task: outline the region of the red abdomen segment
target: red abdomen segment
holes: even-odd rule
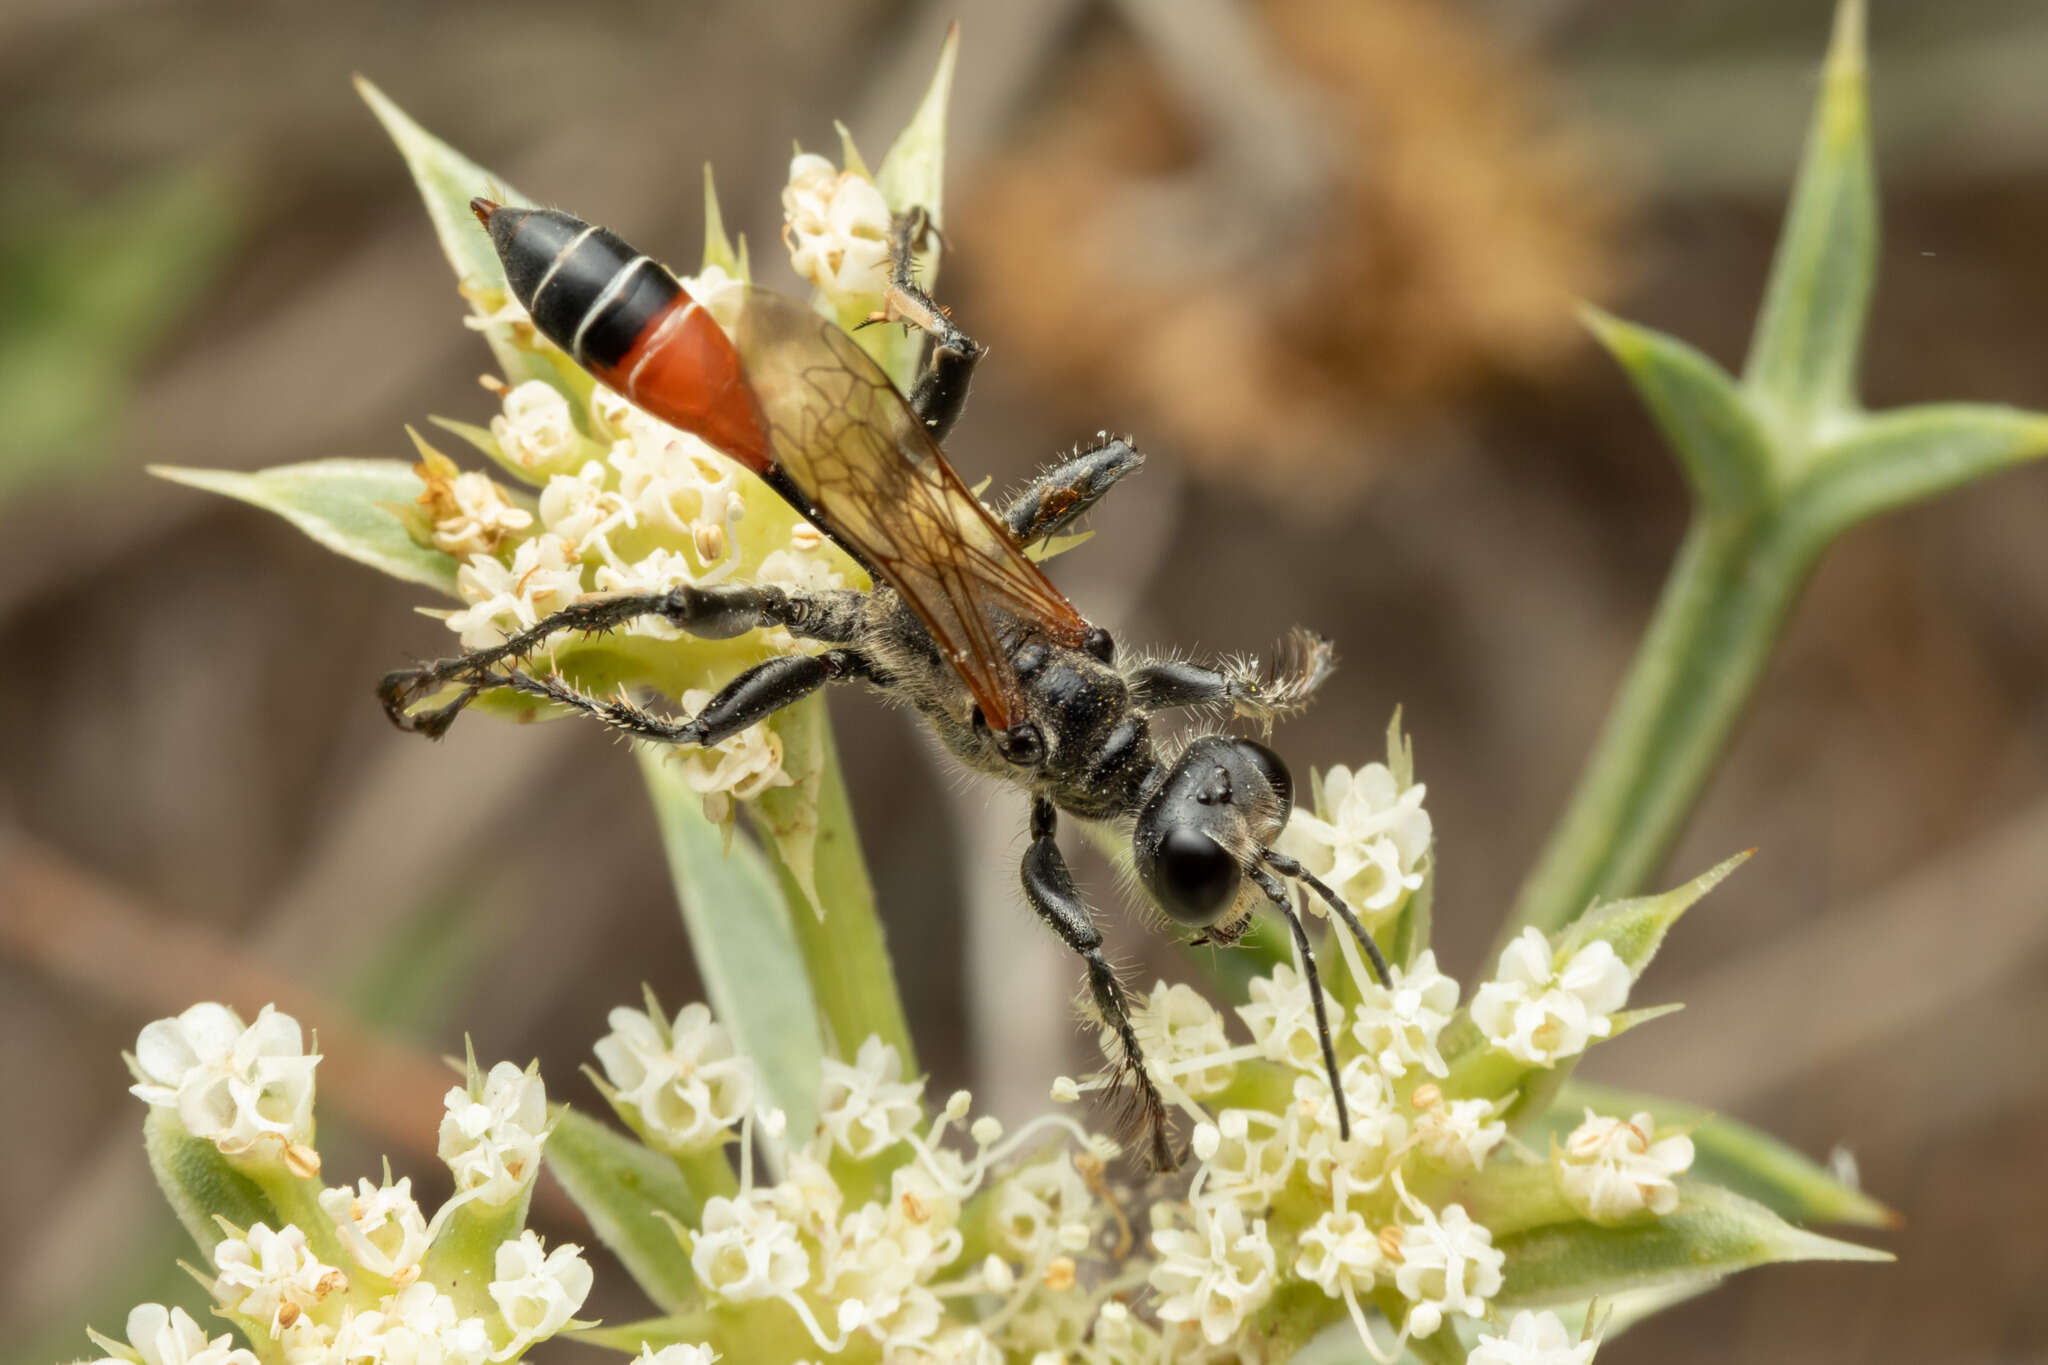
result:
[[[538,329],[605,384],[657,418],[700,438],[764,476],[773,465],[765,424],[734,347],[719,326],[667,270],[608,231],[557,210],[502,206],[478,197],[470,206],[493,240],[509,286]]]
[[[681,292],[649,320],[614,366],[585,361],[595,376],[654,417],[700,437],[725,454],[765,476],[773,461],[761,414],[732,343],[707,311],[686,292]]]

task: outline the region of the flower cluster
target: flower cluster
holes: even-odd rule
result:
[[[569,1326],[591,1287],[591,1270],[571,1243],[548,1249],[522,1222],[549,1129],[545,1093],[537,1073],[504,1063],[470,1075],[446,1094],[438,1150],[452,1174],[456,1193],[430,1217],[413,1198],[410,1177],[320,1188],[312,1128],[313,1076],[319,1057],[304,1052],[298,1022],[268,1006],[246,1027],[231,1009],[209,1002],[144,1027],[130,1062],[160,1140],[207,1143],[224,1169],[185,1163],[159,1172],[174,1200],[216,1194],[226,1181],[259,1190],[264,1217],[239,1226],[214,1209],[196,1208],[202,1227],[211,1221],[209,1288],[218,1313],[239,1329],[248,1346],[209,1336],[181,1310],[143,1304],[129,1316],[127,1345],[95,1336],[110,1361],[160,1365],[473,1365],[510,1361]]]
[[[1124,1216],[1104,1173],[1113,1145],[1055,1114],[1007,1132],[993,1117],[974,1118],[964,1090],[929,1113],[921,1079],[906,1078],[901,1054],[874,1036],[863,1042],[851,1061],[825,1059],[812,1132],[791,1133],[780,1111],[758,1109],[756,1082],[724,1028],[703,1005],[692,1004],[669,1019],[650,998],[646,1011],[617,1008],[596,1051],[605,1075],[599,1086],[625,1122],[650,1145],[681,1162],[695,1188],[713,1190],[692,1226],[677,1226],[678,1248],[720,1334],[702,1347],[743,1359],[746,1343],[781,1322],[799,1326],[805,1353],[821,1358],[879,1350],[887,1361],[933,1360],[988,1365],[1068,1350],[1088,1338],[1100,1313],[1125,1311],[1112,1297]],[[736,1144],[737,1172],[719,1149]]]

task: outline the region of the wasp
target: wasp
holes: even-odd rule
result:
[[[481,197],[470,204],[535,327],[600,381],[654,417],[704,440],[757,475],[870,574],[872,589],[797,591],[769,585],[681,583],[664,591],[585,597],[493,647],[386,675],[378,692],[389,717],[404,730],[438,737],[475,696],[505,688],[553,701],[636,737],[675,745],[713,745],[833,683],[858,682],[915,710],[966,767],[1020,786],[1030,796],[1029,840],[1020,865],[1024,899],[1084,963],[1088,994],[1117,1050],[1116,1076],[1138,1108],[1155,1170],[1179,1164],[1166,1106],[1146,1066],[1124,988],[1104,952],[1104,940],[1055,840],[1061,813],[1126,830],[1138,883],[1169,918],[1215,942],[1234,942],[1262,902],[1282,916],[1300,955],[1343,1134],[1350,1127],[1315,962],[1289,880],[1314,893],[1359,941],[1384,985],[1388,968],[1374,941],[1340,895],[1276,847],[1296,790],[1285,761],[1262,741],[1212,730],[1174,745],[1153,734],[1155,717],[1171,710],[1228,712],[1267,723],[1305,703],[1334,665],[1329,644],[1298,630],[1270,672],[1249,661],[1122,660],[1112,635],[1084,618],[1023,550],[1071,526],[1144,460],[1129,439],[1105,437],[1051,466],[994,510],[970,491],[942,454],[983,351],[914,279],[912,254],[933,229],[919,210],[896,219],[882,321],[903,322],[925,333],[916,380],[905,395],[847,332],[794,297],[741,285],[698,300],[664,267],[608,231],[559,210],[506,206]],[[520,667],[558,631],[601,632],[649,616],[710,640],[775,626],[822,648],[767,660],[741,673],[688,718],[672,718]],[[424,705],[454,686],[453,700]]]

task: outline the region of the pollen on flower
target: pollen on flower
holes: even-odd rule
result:
[[[1495,979],[1480,986],[1471,1003],[1471,1017],[1492,1044],[1527,1064],[1545,1066],[1583,1051],[1593,1039],[1606,1037],[1612,1030],[1611,1015],[1625,1005],[1631,981],[1628,969],[1608,942],[1596,939],[1578,948],[1562,967],[1556,963],[1550,942],[1534,927],[1527,928],[1503,950]]]
[[[343,1247],[358,1266],[402,1286],[416,1278],[430,1242],[427,1220],[411,1194],[410,1177],[379,1186],[364,1178],[353,1192],[346,1185],[323,1190],[318,1197],[320,1208],[332,1219]]]
[[[259,1222],[240,1235],[224,1238],[213,1250],[218,1274],[212,1286],[215,1297],[227,1311],[258,1325],[274,1340],[329,1297],[347,1289],[347,1276],[338,1268],[321,1263],[309,1248],[305,1232],[290,1223],[276,1231]]]
[[[446,456],[422,444],[420,461],[413,470],[426,487],[417,500],[430,523],[433,547],[457,557],[495,554],[503,541],[526,531],[533,523],[533,514],[513,504],[505,492],[486,473],[459,470]]]
[[[519,543],[509,564],[489,555],[474,555],[457,570],[456,591],[470,606],[447,616],[448,627],[458,632],[466,648],[480,648],[499,643],[510,634],[535,625],[539,620],[576,600],[584,592],[583,571],[569,539],[549,532]]]
[[[1678,1207],[1680,1196],[1673,1178],[1689,1169],[1694,1157],[1693,1142],[1682,1133],[1658,1138],[1653,1115],[1642,1111],[1627,1120],[1598,1116],[1589,1107],[1582,1122],[1553,1154],[1554,1165],[1564,1198],[1587,1219],[1597,1222],[1618,1221],[1645,1210],[1662,1216]]]
[[[879,296],[888,282],[890,210],[878,186],[854,170],[839,171],[825,156],[800,153],[792,160],[782,198],[785,224],[784,236],[795,271],[835,300]]]

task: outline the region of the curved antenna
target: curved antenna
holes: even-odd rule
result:
[[[1376,942],[1341,896],[1292,857],[1268,848],[1261,851],[1261,859],[1283,876],[1299,881],[1311,889],[1343,922],[1367,954],[1380,985],[1390,990],[1392,986],[1388,964]]]
[[[1340,1128],[1340,1138],[1348,1142],[1351,1136],[1346,1100],[1342,1085],[1332,1036],[1329,1027],[1318,970],[1305,929],[1284,884],[1257,866],[1248,869],[1249,874],[1280,911],[1287,923],[1303,963],[1304,975],[1314,1014],[1320,1045],[1331,1086]]]

